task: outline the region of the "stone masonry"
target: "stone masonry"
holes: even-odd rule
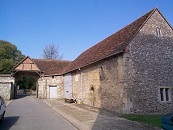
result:
[[[162,114],[172,111],[173,107],[173,41],[173,31],[171,27],[158,11],[155,11],[152,15],[147,21],[128,45],[124,51],[124,53],[108,58],[88,66],[75,71],[72,73],[73,95],[76,98],[83,101],[83,103],[92,106],[102,108],[120,113]],[[162,101],[163,95],[168,101]],[[161,32],[156,32],[159,30]]]
[[[123,63],[122,56],[118,56],[120,57],[114,57],[104,61],[100,62],[99,64],[93,65],[85,69],[73,73],[73,84],[72,89],[73,87],[73,93],[74,97],[78,98],[78,99],[83,101],[83,103],[92,106],[102,108],[113,111],[122,112],[123,100],[123,94],[122,77],[123,79],[122,71]]]
[[[0,77],[0,96],[1,96],[5,99],[9,100],[9,99],[13,98],[14,94],[14,78],[9,75],[5,74],[1,74]]]
[[[46,77],[40,77],[38,80],[38,87],[39,85],[38,92],[38,98],[50,98],[50,94],[49,90],[50,91],[49,87],[52,86],[56,86],[58,87],[57,91],[58,99],[59,99],[63,98],[64,90],[63,85],[64,87],[63,82],[63,76],[50,76]]]
[[[157,10],[148,20],[136,36],[131,42],[128,48],[129,49],[124,56],[125,62],[126,60],[125,67],[126,65],[125,72],[126,82],[124,83],[126,94],[127,92],[126,100],[130,104],[132,104],[128,111],[130,113],[136,113],[161,114],[171,112],[173,108],[173,52],[173,31],[165,20]],[[170,101],[160,101],[160,87],[168,87],[170,91],[169,90],[170,96]],[[161,36],[158,36],[156,31],[159,27],[161,30]]]
[[[65,72],[63,74],[71,74],[72,78],[72,87],[71,84],[71,78],[69,87],[72,91],[72,97],[81,103],[100,108],[102,108],[120,113],[157,114],[162,114],[170,112],[173,110],[173,29],[156,8],[150,14],[137,20],[131,25],[124,28],[118,32],[118,35],[115,34],[103,41],[82,53],[78,60],[72,64],[72,69]],[[37,82],[38,92],[38,98],[50,98],[50,86],[57,86],[57,91],[58,99],[64,98],[64,75],[60,73],[58,76],[46,75],[40,75]],[[11,99],[10,93],[12,89],[11,84],[14,84],[14,79],[8,76],[4,77],[0,75],[0,94],[7,98]],[[94,57],[94,53],[102,46],[102,51],[98,51],[97,57]],[[111,43],[109,48],[105,49],[108,43]],[[106,53],[101,53],[104,49]],[[145,19],[142,23],[139,21]],[[115,39],[111,37],[115,35]],[[101,54],[106,54],[105,56]]]

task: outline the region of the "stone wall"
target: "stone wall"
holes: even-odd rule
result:
[[[161,114],[166,113],[172,111],[173,105],[173,31],[172,29],[161,15],[156,10],[148,20],[135,37],[126,48],[124,53],[109,58],[91,65],[84,68],[80,68],[77,70],[72,72],[72,91],[73,98],[75,98],[79,101],[81,101],[85,104],[92,106],[109,110],[121,113],[131,113],[154,114]],[[51,76],[49,77],[43,77],[39,78],[38,83],[38,98],[50,98],[49,86],[59,86],[58,91],[58,98],[64,98],[64,89],[63,76]],[[160,88],[165,87],[169,88],[169,101],[161,101]],[[160,30],[159,35],[158,34],[157,30]]]
[[[118,55],[117,57],[113,57],[88,67],[84,69],[81,69],[73,73],[72,72],[73,90],[73,96],[83,101],[83,103],[92,106],[100,108],[104,108],[108,110],[119,112],[122,112],[123,102],[123,83],[122,85],[123,77],[123,68],[124,64],[123,60],[122,55]]]
[[[57,89],[58,99],[59,99],[63,98],[64,92],[63,76],[51,76],[47,77],[42,77],[38,79],[38,98],[50,98],[50,94],[49,89],[50,91],[49,87],[52,86],[56,86],[59,88]]]
[[[72,74],[72,85],[73,97],[78,99],[79,101],[83,101],[84,104],[87,104],[92,106],[99,107],[101,106],[100,96],[101,95],[97,94],[100,86],[99,77],[99,71],[98,66],[93,66],[89,68],[88,69],[80,70]],[[93,86],[94,90],[94,91],[91,89]],[[97,95],[94,95],[95,94]]]
[[[124,63],[122,55],[121,54],[116,56],[115,57],[108,60],[105,60],[101,65],[103,69],[103,79],[101,76],[101,82],[100,89],[99,93],[101,94],[101,98],[102,106],[103,107],[108,110],[114,111],[120,113],[124,112],[123,111],[124,101],[123,103],[124,91],[123,92],[124,88],[123,84],[124,78]],[[102,73],[101,71],[100,73]]]
[[[0,94],[4,99],[8,100],[13,98],[14,96],[14,78],[9,75],[7,75],[1,74],[0,77]]]
[[[73,89],[73,96],[83,101],[83,103],[93,106],[121,113],[130,113],[153,114],[161,114],[171,112],[173,107],[173,31],[172,29],[161,15],[156,10],[148,20],[135,37],[126,48],[123,55],[117,55],[117,56],[92,65],[85,68],[72,73]],[[160,90],[163,87],[169,88],[169,101],[161,101],[161,97]],[[160,36],[158,35],[157,28],[162,32],[159,32]]]
[[[126,69],[125,73],[126,79],[124,84],[126,93],[128,94],[125,99],[131,104],[127,112],[136,113],[161,114],[171,112],[173,107],[173,31],[165,20],[158,12],[155,12],[145,24],[134,39],[131,42],[129,46],[125,55],[124,56]],[[160,100],[160,90],[159,92],[160,87],[169,87],[170,99],[169,101],[164,102]],[[158,36],[156,32],[157,28],[161,28],[161,36]]]

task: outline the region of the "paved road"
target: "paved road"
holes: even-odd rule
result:
[[[0,124],[0,130],[43,130],[75,130],[76,128],[61,117],[58,115],[49,107],[40,99],[36,99],[35,97],[31,96],[26,96],[14,100],[8,105],[5,117],[4,122]]]

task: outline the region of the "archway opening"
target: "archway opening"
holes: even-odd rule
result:
[[[40,78],[40,74],[42,73],[35,63],[27,56],[12,69],[12,75],[15,79],[14,93],[14,97],[16,97],[20,94],[30,93],[31,94],[36,94],[37,98],[38,96],[38,79]],[[31,91],[34,90],[36,91]],[[35,93],[32,93],[33,92]]]
[[[36,95],[37,98],[38,96],[38,80],[40,76],[40,74],[36,72],[22,71],[15,73],[14,78],[15,76],[15,97],[16,97],[28,94]]]
[[[17,90],[17,95],[21,94],[19,93],[24,94],[36,94],[37,79],[33,78],[32,76],[26,75],[24,76],[23,77],[23,78],[16,82],[17,88],[18,92]]]

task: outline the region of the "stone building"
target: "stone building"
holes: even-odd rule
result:
[[[12,75],[8,74],[0,74],[0,94],[3,98],[8,100],[13,98],[14,96],[14,78],[10,76]]]
[[[16,87],[18,83],[18,82],[24,78],[22,77],[29,76],[30,76],[34,78],[37,82],[36,81],[37,98],[63,98],[64,89],[63,88],[63,70],[71,63],[70,61],[60,60],[56,60],[38,59],[31,59],[31,58],[27,56],[13,68],[12,73],[12,75],[13,77],[14,75]]]
[[[62,60],[54,60],[32,59],[33,62],[37,65],[41,72],[40,76],[38,80],[38,98],[56,98],[60,99],[64,98],[64,89],[63,74],[64,70],[71,62],[72,61]]]
[[[44,60],[38,59],[31,59],[27,57],[16,66],[13,71],[13,74],[16,80],[21,75],[29,74],[36,75],[37,83],[37,98],[58,98],[77,99],[77,101],[88,105],[113,111],[120,113],[132,113],[163,114],[172,111],[173,107],[173,33],[173,29],[157,8],[155,8],[146,14],[122,29],[103,40],[87,50],[77,57],[73,62],[67,61]]]
[[[160,114],[172,111],[173,107],[173,37],[173,29],[160,12],[156,8],[125,27],[87,50],[77,57],[67,69],[66,72],[71,74],[72,78],[72,87],[73,97],[74,97],[84,102],[83,103],[96,107],[103,108],[120,113],[137,113]]]

